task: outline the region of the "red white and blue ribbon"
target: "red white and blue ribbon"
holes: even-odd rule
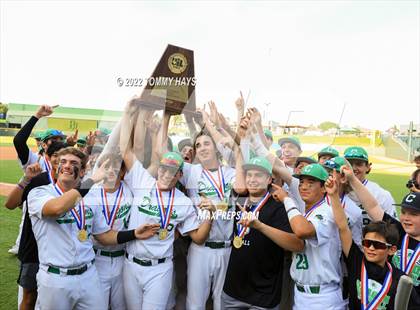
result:
[[[368,278],[367,271],[365,265],[364,260],[362,260],[361,277],[361,310],[372,310],[377,309],[387,295],[391,287],[392,279],[392,268],[391,263],[387,262],[388,269],[389,269],[385,277],[385,279],[381,289],[375,296],[371,302],[369,303],[368,299],[369,295],[368,286]]]
[[[257,205],[252,207],[249,211],[256,215],[259,211],[264,205],[266,203],[270,196],[270,193],[267,191],[263,198],[260,201]],[[242,225],[238,223],[237,226],[237,234],[241,239],[245,235],[246,229],[247,227]],[[245,202],[245,206],[249,205],[248,204],[248,198]]]
[[[206,169],[202,169],[205,176],[215,190],[220,200],[223,200],[225,196],[225,186],[224,188],[225,182],[224,175],[222,170],[222,166],[219,166],[218,171],[218,182],[216,181],[210,171]]]
[[[161,228],[166,229],[169,224],[172,213],[174,201],[175,193],[175,188],[171,189],[167,205],[166,210],[165,209],[164,200],[163,202],[162,192],[161,192],[156,183],[156,192],[155,190],[156,199],[158,204],[161,222]]]
[[[368,181],[366,178],[362,183],[365,187],[366,185],[368,182]]]
[[[85,225],[85,208],[83,199],[81,199],[77,207],[72,208],[70,211],[76,222],[78,229],[80,230],[84,229]],[[56,184],[53,184],[55,190],[60,196],[64,194],[62,190],[59,186],[57,182]]]
[[[313,212],[313,211],[323,204],[325,200],[325,197],[324,197],[315,204],[307,211],[306,212],[304,215],[305,218],[308,218]]]
[[[345,203],[343,203],[345,196],[345,194],[343,193],[340,198],[340,202],[343,209],[345,208]],[[326,198],[325,198],[327,202],[328,205],[331,205],[331,202],[328,195],[326,195]]]
[[[107,225],[111,227],[112,228],[116,218],[121,202],[123,195],[123,190],[122,183],[120,183],[112,208],[110,213],[106,190],[102,187],[101,189],[102,209]]]
[[[403,236],[402,244],[400,252],[400,270],[401,270],[408,275],[410,275],[420,257],[420,243],[418,243],[416,247],[409,260],[408,258],[408,254],[409,238],[408,234],[405,234],[404,238]]]
[[[46,170],[48,177],[50,181],[50,183],[54,184],[54,172],[52,166],[52,165],[48,159],[47,160],[46,156],[43,156],[45,170]]]

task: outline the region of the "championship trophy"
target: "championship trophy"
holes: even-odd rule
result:
[[[172,114],[180,114],[184,112],[194,114],[196,110],[195,99],[195,88],[196,80],[194,74],[194,56],[193,51],[180,47],[172,45],[168,45],[160,60],[154,70],[151,76],[147,81],[142,93],[136,101],[141,105],[156,110],[163,110]]]

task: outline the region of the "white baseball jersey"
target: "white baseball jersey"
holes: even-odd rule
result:
[[[303,252],[298,253],[294,252],[290,271],[292,279],[296,282],[302,285],[318,285],[334,283],[339,284],[341,280],[342,271],[340,262],[341,246],[338,230],[334,219],[331,207],[324,201],[320,206],[313,210],[306,219],[314,225],[316,232],[316,236],[305,240],[305,247]]]
[[[369,191],[374,197],[377,201],[379,205],[384,211],[386,213],[395,218],[397,218],[396,210],[394,206],[395,202],[390,192],[386,190],[381,187],[376,183],[371,181],[365,180],[363,183]],[[353,192],[351,192],[347,195],[362,209],[363,221],[363,227],[369,224],[372,220],[364,209],[356,194]]]
[[[76,221],[70,211],[67,212],[57,218],[43,217],[42,210],[46,202],[60,196],[52,184],[38,187],[31,190],[28,195],[28,209],[32,224],[32,228],[37,242],[40,264],[49,265],[65,268],[69,268],[89,263],[95,258],[92,242],[90,238],[82,242],[78,240],[77,235],[79,231]],[[94,213],[89,206],[85,206],[85,216],[88,235],[95,234],[100,234],[108,231],[109,227],[98,216],[94,216]]]
[[[119,189],[112,193],[104,191],[103,185],[95,185],[84,198],[85,204],[89,206],[93,212],[95,217],[97,217],[111,229],[115,231],[127,230],[133,197],[133,195],[128,185],[123,181],[122,181]],[[121,244],[108,246],[101,245],[95,238],[92,238],[95,249],[101,249],[107,251],[117,251],[125,248],[125,244]]]
[[[171,258],[173,254],[173,246],[175,231],[174,227],[183,235],[199,227],[199,222],[191,200],[176,188],[175,193],[173,210],[168,227],[168,236],[163,240],[159,240],[158,235],[145,240],[138,240],[127,243],[126,252],[140,259],[150,259]],[[137,161],[126,175],[125,180],[130,187],[134,195],[129,224],[129,229],[134,229],[145,223],[158,223],[162,225],[160,215],[159,208],[156,196],[156,181],[146,170],[139,161]],[[161,191],[166,210],[170,196],[170,191]]]
[[[208,198],[216,205],[221,201],[216,191],[208,179],[204,174],[202,164],[184,164],[183,172],[183,176],[180,181],[186,188],[189,196],[192,200],[195,206],[199,205],[201,200],[199,194],[203,194]],[[232,219],[228,218],[224,219],[219,215],[213,222],[209,236],[208,241],[227,241],[232,239],[233,229]],[[222,166],[221,169],[223,173],[224,185],[224,196],[226,201],[228,201],[235,179],[236,171],[232,167]],[[218,181],[218,171],[210,171],[211,174],[214,180]]]

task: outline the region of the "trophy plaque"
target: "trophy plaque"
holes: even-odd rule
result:
[[[140,96],[136,101],[141,105],[156,110],[162,109],[172,114],[180,114],[184,112],[191,113],[195,113],[196,108],[195,103],[195,88],[196,80],[194,74],[194,55],[193,51],[180,47],[172,45],[168,45],[161,58],[147,82]]]

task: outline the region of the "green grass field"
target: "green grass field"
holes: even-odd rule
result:
[[[7,250],[14,244],[18,231],[21,215],[20,209],[11,211],[6,209],[4,205],[5,198],[0,196],[0,234],[1,238],[0,247],[0,275],[1,273],[0,286],[0,309],[16,309],[17,305],[17,286],[16,281],[18,274],[18,261],[16,257],[7,253]],[[409,177],[402,175],[393,175],[380,173],[379,171],[369,174],[369,178],[391,192],[396,202],[400,202],[407,191],[405,185]],[[16,160],[4,160],[0,162],[0,182],[13,183],[18,181],[22,174],[21,168]]]
[[[16,282],[19,270],[19,262],[16,256],[12,255],[7,252],[10,247],[14,244],[18,232],[21,215],[21,209],[13,210],[9,210],[4,207],[5,197],[0,197],[0,234],[1,238],[0,245],[0,275],[1,273],[0,282],[0,309],[8,310],[17,308],[17,286]]]

